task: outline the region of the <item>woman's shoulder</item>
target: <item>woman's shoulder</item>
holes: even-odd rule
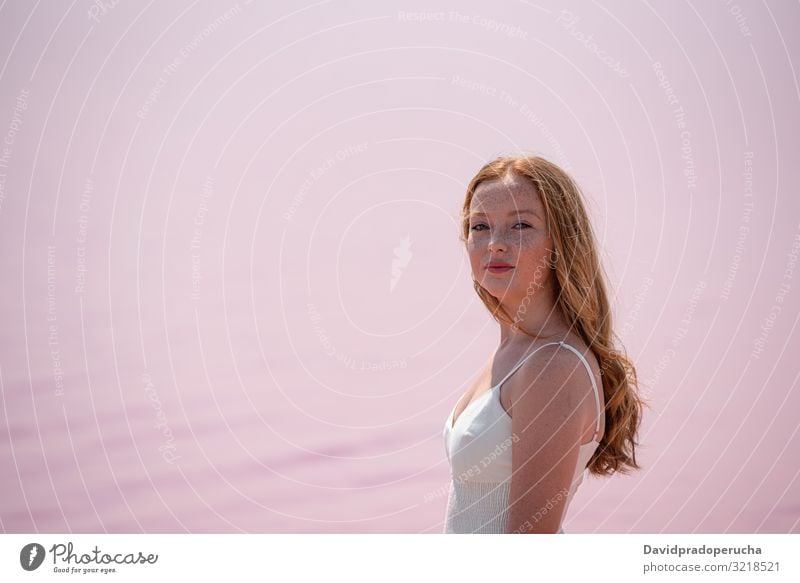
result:
[[[540,338],[532,339],[521,351],[525,356],[525,364],[534,359],[539,361],[543,360],[548,361],[553,360],[558,362],[565,361],[573,361],[578,357],[573,350],[590,362],[596,361],[592,349],[579,335],[573,332],[551,335],[545,339]]]
[[[568,348],[574,349],[588,364],[595,374],[599,373],[599,364],[595,355],[590,345],[587,344],[580,336],[574,335],[570,335],[569,337],[564,339],[563,341],[566,346],[561,346],[561,352],[569,352],[572,356],[573,360],[579,357]]]
[[[596,382],[599,377],[599,366],[590,346],[574,334],[566,334],[546,341],[538,340],[534,341],[526,352],[528,356],[508,382],[512,385],[508,389],[512,402],[522,397],[532,386],[536,387],[536,398],[557,398],[568,403],[582,400],[590,383],[590,378],[580,360],[585,360]]]

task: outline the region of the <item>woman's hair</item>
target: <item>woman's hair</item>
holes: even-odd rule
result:
[[[595,355],[600,366],[605,402],[605,432],[600,444],[587,466],[592,474],[609,475],[615,472],[626,474],[632,469],[641,469],[636,461],[635,450],[643,406],[648,405],[639,393],[636,369],[626,355],[615,349],[611,309],[593,231],[578,187],[568,174],[556,165],[538,156],[501,156],[484,165],[469,183],[462,211],[460,240],[466,244],[469,233],[469,215],[472,198],[478,186],[484,182],[501,179],[510,173],[533,184],[545,210],[547,227],[554,246],[556,259],[552,265],[556,306],[572,329],[576,330]],[[521,330],[496,298],[474,280],[475,290],[494,318],[510,325],[530,336],[538,338],[535,334]]]

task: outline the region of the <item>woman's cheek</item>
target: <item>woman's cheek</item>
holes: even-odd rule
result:
[[[518,240],[518,246],[521,253],[529,254],[538,252],[539,249],[545,247],[540,237],[535,234],[522,233]]]
[[[484,235],[480,232],[477,233],[473,232],[468,236],[467,241],[467,247],[470,251],[479,252],[486,250],[487,246],[488,246],[489,238]]]
[[[543,232],[529,232],[524,235],[522,240],[527,246],[539,249],[543,252],[545,252],[550,242],[548,237]]]

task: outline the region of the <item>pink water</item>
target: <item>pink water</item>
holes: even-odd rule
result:
[[[570,170],[585,190],[614,296],[617,332],[637,366],[651,404],[640,434],[639,473],[584,481],[564,522],[566,532],[799,532],[800,526],[798,348],[800,217],[799,115],[797,5],[788,3],[592,5],[510,2],[434,2],[398,10],[349,2],[238,4],[209,3],[40,5],[17,1],[0,6],[0,237],[4,278],[0,290],[0,528],[5,532],[441,532],[449,473],[441,433],[447,415],[497,345],[498,331],[471,288],[469,265],[457,239],[457,218],[467,182],[485,160],[521,149],[547,156]]]

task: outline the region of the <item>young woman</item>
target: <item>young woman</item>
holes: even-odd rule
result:
[[[562,523],[570,502],[587,468],[595,476],[639,469],[634,454],[644,401],[638,393],[635,367],[614,348],[611,312],[594,237],[578,187],[563,170],[540,156],[500,157],[485,165],[469,183],[463,207],[461,238],[468,252],[476,292],[500,326],[500,343],[484,371],[455,405],[446,422],[443,433],[452,475],[445,524],[445,533],[563,533]]]

